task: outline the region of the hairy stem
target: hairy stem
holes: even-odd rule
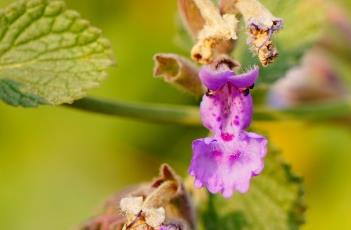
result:
[[[149,122],[167,124],[173,124],[189,126],[201,126],[201,122],[198,108],[194,106],[180,106],[172,105],[150,104],[143,104],[109,101],[89,97],[77,101],[72,104],[66,106],[76,109],[112,116],[130,118]],[[343,101],[341,102],[334,102],[319,104],[306,105],[288,109],[280,110],[264,107],[255,107],[254,120],[259,121],[290,120],[298,119],[303,120],[317,121],[324,120],[342,118],[351,118],[351,101]]]
[[[122,117],[136,119],[149,122],[168,124],[178,124],[192,126],[196,126],[201,124],[199,116],[199,112],[197,107],[191,106],[159,105],[161,104],[149,104],[131,103],[116,101],[111,101],[103,100],[95,98],[88,97],[77,101],[72,104],[66,106],[73,108],[86,111],[91,112],[118,117]]]

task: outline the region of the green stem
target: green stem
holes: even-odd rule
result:
[[[161,104],[148,104],[130,103],[114,101],[108,101],[95,98],[88,97],[83,99],[79,100],[68,106],[73,108],[101,114],[119,117],[131,118],[149,122],[168,124],[178,124],[192,126],[197,126],[201,125],[197,107],[191,106],[159,105]]]
[[[168,124],[174,124],[192,126],[201,126],[201,122],[198,107],[192,106],[160,105],[162,104],[143,104],[109,101],[89,97],[77,101],[72,104],[67,106],[77,109],[111,116],[120,117],[131,118],[149,122]],[[313,104],[281,110],[264,107],[256,107],[254,111],[254,120],[259,121],[286,120],[291,120],[295,119],[316,121],[340,118],[351,118],[351,105],[350,101],[342,101],[340,102],[334,102],[319,104]]]

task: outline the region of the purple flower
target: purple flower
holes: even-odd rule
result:
[[[212,132],[213,136],[206,138],[195,140],[193,143],[193,156],[189,172],[195,179],[195,187],[207,187],[211,193],[222,193],[224,197],[229,198],[236,191],[243,193],[248,192],[251,177],[260,174],[264,166],[263,159],[267,151],[267,141],[264,137],[244,130],[249,127],[252,117],[252,112],[253,104],[251,95],[248,93],[248,89],[254,84],[258,77],[259,71],[257,67],[243,74],[237,75],[232,71],[227,68],[221,68],[214,70],[206,66],[200,72],[200,79],[207,88],[212,91],[210,95],[205,95],[201,104],[201,115],[204,126]]]

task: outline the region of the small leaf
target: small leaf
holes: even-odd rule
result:
[[[31,107],[35,107],[41,104],[46,104],[46,101],[42,98],[35,95],[30,94],[26,93],[22,93],[20,90],[20,84],[16,82],[9,80],[0,80],[0,99],[7,103],[12,105],[14,106]]]
[[[304,222],[304,214],[305,206],[303,202],[303,188],[301,179],[292,174],[290,167],[283,163],[278,152],[271,152],[266,160],[264,172],[259,176],[253,179],[249,192],[245,194],[235,194],[231,200],[226,200],[219,196],[210,196],[207,209],[202,216],[205,229],[210,230],[220,229],[227,230],[237,229],[240,230],[269,230],[273,229],[286,230],[298,229],[300,225]]]
[[[106,69],[113,64],[112,50],[108,41],[101,36],[100,30],[91,26],[89,22],[81,18],[77,12],[66,9],[64,2],[60,0],[19,0],[0,12],[0,98],[11,105],[20,106],[36,106],[40,104],[47,104],[56,105],[64,103],[70,103],[85,96],[87,90],[98,86],[106,76]],[[28,103],[24,98],[30,99]],[[12,90],[8,91],[10,85]]]

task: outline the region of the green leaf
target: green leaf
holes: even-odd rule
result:
[[[221,229],[224,230],[270,230],[274,229],[285,230],[291,230],[298,229],[300,225],[304,223],[304,214],[305,206],[303,200],[303,187],[301,179],[292,174],[291,168],[282,161],[278,152],[271,152],[267,157],[264,172],[253,180],[249,192],[245,194],[234,194],[234,198],[227,200],[219,196],[210,196],[207,208],[203,212],[202,218],[204,229],[209,230]]]
[[[0,98],[11,105],[31,107],[41,104],[47,104],[56,105],[64,103],[70,103],[85,96],[88,89],[97,87],[106,76],[106,69],[113,64],[113,57],[110,44],[107,39],[103,38],[100,30],[91,26],[89,22],[81,18],[77,12],[67,9],[63,1],[57,0],[19,0],[0,12]]]
[[[36,107],[39,105],[43,104],[47,104],[47,102],[42,98],[32,94],[27,93],[23,93],[19,90],[21,86],[20,85],[19,83],[9,80],[0,80],[0,99],[7,103],[11,105],[17,106],[28,107]]]
[[[325,1],[321,0],[312,0],[308,1],[302,0],[261,0],[262,3],[272,12],[274,16],[284,19],[284,28],[274,36],[274,43],[278,48],[279,52],[279,56],[273,64],[265,68],[261,68],[261,77],[259,78],[258,85],[261,83],[272,83],[284,75],[288,70],[299,63],[302,56],[307,51],[320,39],[324,32],[326,11]],[[244,66],[257,65],[259,62],[256,56],[255,58],[246,43],[246,35],[240,33],[239,42],[235,52],[234,56]]]

